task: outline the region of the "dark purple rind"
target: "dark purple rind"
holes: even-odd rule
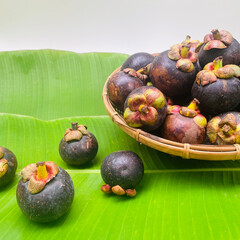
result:
[[[202,46],[198,54],[199,62],[201,67],[204,68],[204,66],[208,63],[213,62],[214,59],[220,56],[224,57],[223,58],[223,66],[228,64],[232,64],[239,65],[240,63],[240,46],[239,42],[235,39],[233,37],[233,41],[231,45],[224,49],[217,49],[205,50],[203,49],[205,45],[204,43]]]
[[[185,117],[178,113],[174,113],[176,114],[169,114],[166,119],[161,129],[161,136],[166,139],[177,142],[183,143],[196,144],[202,144],[205,138],[205,128],[202,128],[197,125],[192,118]]]
[[[86,163],[94,159],[98,151],[98,143],[96,138],[93,134],[89,133],[90,135],[91,136],[85,135],[84,134],[80,140],[75,140],[67,142],[63,138],[60,143],[59,146],[59,153],[61,157],[67,164],[74,165],[78,166]]]
[[[126,59],[121,68],[121,70],[125,69],[126,68],[131,68],[136,70],[136,71],[146,66],[151,63],[154,59],[154,56],[148,53],[144,52],[140,52],[132,55],[130,57]]]
[[[16,157],[13,152],[6,148],[2,147],[2,148],[4,152],[3,158],[7,160],[8,162],[8,169],[6,173],[0,178],[0,187],[4,186],[8,184],[14,179],[17,167],[17,161]]]
[[[177,61],[171,60],[168,56],[168,50],[161,53],[157,56],[155,58],[151,65],[149,77],[153,85],[163,92],[167,97],[177,97],[191,94],[191,89],[194,82],[197,74],[200,70],[200,66],[198,62],[194,63],[194,70],[189,73],[183,72],[177,69],[176,66]]]
[[[36,194],[32,194],[28,192],[28,185],[29,181],[24,183],[22,179],[19,182],[17,188],[17,202],[24,215],[25,215],[31,220],[37,222],[48,222],[55,221],[66,213],[69,209],[73,201],[74,195],[74,188],[72,180],[68,173],[63,169],[59,167],[59,171],[56,177],[46,184],[46,185],[42,191]]]
[[[135,89],[139,87],[144,86],[144,84],[139,78],[131,76],[128,74],[122,71],[121,71],[112,75],[109,79],[107,83],[107,90],[108,96],[110,100],[116,108],[123,112],[124,108],[124,103],[129,93],[133,91]]]
[[[105,183],[110,185],[112,187],[118,185],[119,185],[124,189],[133,189],[139,184],[143,177],[144,173],[144,167],[143,163],[141,159],[136,153],[129,151],[118,151],[110,154],[106,157],[104,159],[101,166],[101,175]]]
[[[225,112],[230,111],[236,108],[240,102],[240,81],[238,78],[232,77],[234,78],[226,79],[219,79],[218,77],[217,81],[207,85],[203,86],[194,82],[192,89],[192,94],[193,98],[197,98],[199,100],[200,104],[200,111],[205,114],[216,115]]]

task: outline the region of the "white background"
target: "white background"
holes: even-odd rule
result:
[[[0,51],[31,49],[42,49],[49,48],[54,49],[67,50],[81,53],[86,52],[118,52],[131,54],[142,51],[153,53],[164,51],[174,44],[183,41],[188,33],[194,39],[202,40],[205,34],[210,32],[214,28],[229,30],[237,40],[240,40],[240,1],[205,0],[199,1],[147,0],[149,1],[125,0],[118,1],[112,0],[37,0],[0,0]]]

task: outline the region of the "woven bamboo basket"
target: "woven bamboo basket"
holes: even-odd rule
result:
[[[196,144],[180,143],[168,140],[154,135],[146,132],[140,129],[133,128],[127,125],[124,120],[122,116],[116,111],[112,105],[107,93],[107,83],[112,74],[116,72],[120,71],[120,67],[109,76],[104,86],[102,95],[104,104],[107,112],[110,117],[115,124],[126,133],[137,141],[145,145],[162,152],[172,155],[181,157],[187,159],[212,160],[210,161],[229,160],[240,160],[240,144],[228,145],[214,145]]]

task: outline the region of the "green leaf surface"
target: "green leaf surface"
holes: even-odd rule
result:
[[[78,54],[70,52],[51,50],[0,52],[0,78],[2,94],[0,94],[0,145],[11,149],[18,158],[18,172],[28,164],[40,161],[54,161],[61,167],[68,171],[73,180],[75,191],[75,197],[70,211],[56,222],[48,224],[40,224],[32,222],[23,215],[16,202],[16,187],[20,178],[16,175],[14,181],[6,187],[0,189],[0,239],[78,239],[206,239],[238,239],[240,233],[239,229],[240,195],[240,168],[239,161],[203,161],[191,159],[183,159],[162,153],[138,143],[116,126],[106,114],[101,97],[103,85],[110,73],[123,63],[128,55],[109,53],[94,53]],[[100,168],[103,159],[109,154],[119,150],[130,150],[135,152],[143,159],[145,170],[144,178],[137,188],[137,194],[135,198],[120,197],[111,194],[107,195],[100,191],[100,187],[104,183],[101,177]],[[70,127],[71,121],[75,121],[88,126],[88,130],[98,138],[99,148],[97,155],[93,161],[79,168],[70,166],[61,160],[58,151],[58,146],[66,128]]]
[[[4,52],[0,53],[0,66],[1,88],[0,100],[1,104],[0,108],[0,112],[28,115],[44,119],[52,119],[64,117],[79,116],[96,116],[106,114],[103,104],[100,104],[102,91],[104,82],[114,69],[120,66],[128,56],[124,54],[104,53],[98,54],[93,53],[79,54],[71,52],[51,50],[30,50],[28,51],[22,51]]]

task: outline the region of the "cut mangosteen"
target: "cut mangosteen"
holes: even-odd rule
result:
[[[217,57],[213,62],[209,63],[205,66],[203,70],[198,73],[195,81],[192,88],[192,96],[200,101],[200,107],[201,111],[205,114],[216,115],[225,112],[230,111],[237,107],[240,102],[240,80],[238,79],[240,76],[240,68],[236,65],[231,64],[223,66],[223,61],[222,57]]]
[[[117,195],[125,195],[132,197],[136,195],[135,187],[139,184],[143,177],[144,173],[144,166],[142,161],[140,157],[136,153],[129,151],[119,151],[109,154],[103,161],[101,167],[101,175],[103,179],[106,184],[102,186],[101,190],[106,193],[110,193],[112,192]]]
[[[198,56],[194,51],[190,51],[191,45],[190,44],[184,45],[177,46],[169,50],[163,52],[156,56],[150,67],[150,71],[149,76],[151,81],[153,85],[163,92],[167,97],[177,98],[183,96],[190,96],[193,83],[196,77],[196,75],[199,71],[200,67],[198,63]]]
[[[149,132],[156,129],[160,127],[164,120],[167,114],[167,102],[162,92],[156,88],[152,86],[143,86],[132,91],[128,96],[125,102],[124,113],[124,119],[129,126],[142,129]]]
[[[0,187],[4,186],[11,182],[14,178],[17,167],[17,161],[16,157],[13,152],[6,148],[2,147],[0,147]]]
[[[214,117],[208,122],[207,127],[207,135],[210,142],[210,143],[215,144],[221,145],[236,144],[240,144],[240,113],[238,112],[226,112]]]
[[[234,64],[239,65],[240,61],[240,45],[238,41],[234,38],[232,36],[229,32],[224,30],[220,31],[217,29],[213,29],[211,34],[207,34],[204,38],[204,43],[200,50],[198,54],[199,58],[199,62],[202,68],[208,63],[213,61],[216,57],[222,56],[223,58],[223,65],[232,64]]]
[[[149,64],[154,60],[154,56],[148,53],[144,52],[140,52],[132,55],[126,59],[121,68],[121,70],[123,70],[127,68],[131,68],[136,70],[136,71],[142,68],[147,66]]]
[[[202,144],[205,138],[205,128],[207,124],[207,121],[205,117],[199,113],[198,106],[199,103],[197,99],[194,99],[189,105],[188,107],[181,107],[177,105],[169,106],[168,111],[168,115],[161,129],[161,136],[166,139],[182,143],[197,144]]]
[[[129,93],[133,91],[135,89],[139,87],[144,86],[148,77],[147,75],[136,72],[134,69],[127,68],[122,71],[118,72],[117,72],[110,77],[107,83],[107,93],[109,97],[110,100],[115,108],[121,111],[125,110],[124,109],[124,103]]]
[[[22,177],[18,184],[16,193],[18,205],[22,211],[30,220],[38,222],[48,222],[56,220],[65,214],[69,209],[73,201],[74,195],[74,188],[72,180],[68,173],[63,169],[59,167],[53,162],[39,162],[36,164],[31,164],[25,167],[20,173]]]
[[[96,138],[93,134],[88,131],[87,132],[87,127],[83,125],[79,125],[78,126],[78,122],[72,123],[72,128],[68,128],[65,132],[64,136],[61,141],[59,145],[59,153],[62,159],[67,163],[71,165],[74,165],[79,166],[89,162],[94,159],[97,153],[98,149],[98,143]]]

